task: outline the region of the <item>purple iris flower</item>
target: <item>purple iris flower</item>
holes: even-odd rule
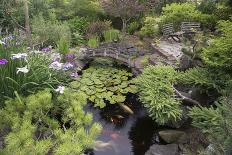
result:
[[[79,76],[77,72],[73,72],[75,73],[71,73],[70,76],[74,78],[77,78]]]
[[[0,65],[4,65],[8,63],[9,62],[5,59],[0,59]]]
[[[66,56],[65,56],[67,61],[69,62],[73,61],[74,57],[75,57],[74,54],[69,53],[71,54],[66,54]]]
[[[43,48],[42,51],[47,53],[51,52],[51,49],[49,48]]]

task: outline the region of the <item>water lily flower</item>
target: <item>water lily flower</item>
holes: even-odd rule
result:
[[[76,72],[72,73],[69,75],[74,78],[76,78],[80,75]]]
[[[72,63],[68,62],[63,65],[63,70],[65,70],[65,71],[70,69],[74,67],[74,65]]]
[[[17,75],[19,72],[25,73],[28,73],[29,72],[29,68],[28,70],[27,66],[21,68],[17,68],[17,73],[16,71]]]
[[[11,59],[15,60],[16,59],[26,59],[28,55],[26,54],[28,53],[19,53],[15,54],[12,54],[12,55]]]
[[[0,41],[0,45],[5,45],[6,43],[1,40]]]
[[[61,70],[63,67],[63,63],[57,62],[59,61],[56,61],[52,62],[49,66],[50,69],[59,70]]]
[[[0,65],[4,65],[8,63],[9,62],[5,59],[0,59]]]
[[[57,90],[56,88],[55,91],[61,93],[59,94],[63,94],[65,89],[65,87],[63,86],[58,86]]]

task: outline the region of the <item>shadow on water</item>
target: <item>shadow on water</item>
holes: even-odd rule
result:
[[[84,109],[87,111],[92,112],[94,116],[93,120],[102,124],[103,128],[102,133],[96,141],[99,146],[95,147],[94,151],[90,152],[89,151],[89,155],[144,155],[151,145],[155,143],[157,144],[161,143],[157,135],[158,132],[161,128],[157,126],[147,114],[144,108],[142,107],[137,98],[136,95],[128,95],[127,99],[125,103],[129,107],[134,111],[134,115],[130,115],[126,113],[117,105],[112,105],[108,106],[103,109],[94,108],[91,103]]]

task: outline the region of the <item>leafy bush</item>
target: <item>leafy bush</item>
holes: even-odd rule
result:
[[[228,97],[223,99],[219,101],[221,102],[216,103],[216,108],[212,107],[208,108],[204,107],[194,107],[190,110],[189,115],[192,119],[193,120],[192,124],[196,127],[201,129],[208,137],[213,149],[212,148],[214,154],[227,154],[226,152],[228,151],[228,155],[230,150],[231,150],[232,140],[232,108],[231,99],[230,101]]]
[[[180,107],[180,101],[176,99],[171,97],[172,96],[174,95],[174,91],[173,86],[175,84],[177,77],[177,73],[172,67],[168,66],[148,66],[144,71],[137,79],[137,84],[139,92],[139,95],[140,99],[144,105],[144,107],[146,107],[149,114],[156,122],[162,125],[169,122],[174,120],[176,121],[180,119],[182,115],[182,111]]]
[[[203,14],[199,11],[197,10],[195,5],[190,3],[183,3],[179,4],[177,3],[173,3],[169,5],[166,5],[163,9],[161,18],[162,24],[167,23],[173,23],[176,30],[180,30],[181,21],[182,22],[186,22],[184,21],[191,22],[199,22],[204,26],[207,28],[211,28],[212,27],[208,27],[213,25],[216,23],[213,17],[214,16],[206,15],[208,14]]]
[[[105,42],[108,42],[119,41],[120,35],[120,31],[115,29],[111,29],[103,32],[104,36]]]
[[[138,30],[140,25],[139,24],[138,22],[134,21],[135,22],[130,22],[132,23],[128,24],[127,31],[130,35],[133,35],[135,31],[137,31]]]
[[[0,100],[4,100],[4,97],[13,97],[14,95],[14,91],[16,91],[20,93],[21,94],[26,94],[31,93],[39,89],[45,88],[48,87],[53,87],[65,79],[64,75],[48,68],[51,61],[46,55],[39,54],[35,54],[23,53],[23,55],[28,55],[22,57],[18,59],[12,59],[12,54],[19,52],[20,48],[16,47],[4,47],[0,45],[0,51],[1,49],[0,57],[5,59],[9,62],[5,64],[0,64]],[[19,68],[23,69],[24,67],[26,72],[25,73],[21,72],[19,72]]]
[[[89,23],[86,19],[86,18],[81,17],[77,16],[73,18],[69,20],[68,19],[68,24],[72,33],[78,32],[79,33],[84,34],[86,31],[89,24]]]
[[[203,59],[207,65],[218,68],[224,70],[231,70],[232,66],[231,55],[232,43],[231,45],[232,39],[232,22],[228,21],[221,21],[218,26],[220,31],[223,33],[221,36],[214,38],[209,46],[203,49],[202,56]]]
[[[82,77],[77,79],[73,83],[72,81],[70,85],[72,88],[77,90],[77,92],[86,94],[91,102],[93,102],[95,107],[100,106],[98,107],[103,108],[107,105],[105,101],[107,101],[111,104],[119,103],[123,103],[125,101],[127,93],[134,93],[136,92],[136,88],[131,79],[132,75],[133,74],[129,73],[125,70],[121,70],[116,68],[110,67],[105,67],[103,66],[99,67],[99,65],[95,64],[91,66],[91,67],[84,71]]]
[[[68,42],[63,38],[60,39],[60,40],[56,42],[57,47],[60,53],[64,54],[63,55],[67,54],[69,50],[69,46],[70,46]]]
[[[88,28],[87,29],[87,36],[89,37],[93,36],[97,36],[100,40],[103,39],[103,32],[110,29],[111,27],[111,23],[112,25],[111,21],[106,21],[108,20],[102,21],[99,20],[97,21],[90,23]]]
[[[211,89],[215,89],[219,92],[226,88],[227,87],[226,82],[227,80],[231,79],[231,76],[222,71],[217,70],[209,68],[196,67],[186,70],[185,72],[181,72],[178,77],[178,81],[183,84],[185,84],[189,86],[202,87],[200,88],[208,90]]]
[[[32,21],[32,31],[34,35],[34,36],[39,43],[47,41],[49,44],[54,44],[60,41],[61,38],[67,42],[69,45],[71,41],[71,32],[69,27],[67,23],[62,23],[54,19],[52,20],[46,21],[40,14],[39,16],[35,16]]]
[[[89,47],[94,48],[98,47],[99,43],[99,41],[98,37],[91,37],[88,41],[88,43],[87,43]]]
[[[72,92],[70,89],[66,89],[63,95],[59,95],[51,93],[50,90],[45,90],[29,96],[25,98],[17,96],[17,98],[6,101],[5,106],[0,112],[1,119],[0,124],[0,129],[10,129],[5,138],[6,146],[1,151],[2,154],[14,155],[15,154],[20,154],[24,155],[29,154],[46,154],[50,153],[58,155],[81,154],[86,149],[92,146],[97,135],[100,134],[101,126],[96,123],[92,123],[92,114],[83,111],[83,106],[85,106],[87,102],[84,94]]]
[[[159,28],[160,18],[149,16],[147,16],[146,18],[145,16],[144,25],[141,29],[141,33],[147,36],[152,37],[153,37],[159,33]]]
[[[89,23],[86,19],[86,18],[81,17],[77,16],[72,19],[68,20],[68,24],[72,33],[72,44],[77,45],[84,43],[84,37],[83,37],[87,30],[87,28],[89,24]]]

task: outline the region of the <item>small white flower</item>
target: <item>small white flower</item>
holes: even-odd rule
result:
[[[6,43],[0,40],[0,45],[5,45]]]
[[[60,53],[52,53],[51,55],[51,59],[54,60],[61,60],[62,57]]]
[[[51,49],[54,47],[50,45],[47,47]]]
[[[61,93],[59,94],[63,94],[65,89],[65,87],[63,86],[58,86],[57,90],[56,88],[55,91]]]
[[[29,68],[28,70],[27,66],[21,68],[17,68],[17,73],[16,71],[17,75],[19,72],[25,73],[28,73],[29,72]]]
[[[15,54],[12,54],[11,60],[12,58],[13,60],[16,59],[26,59],[28,55],[26,54],[28,53],[19,53]]]
[[[38,50],[34,50],[30,52],[34,54],[40,54],[44,52]]]
[[[57,62],[59,61],[56,61],[52,62],[49,66],[50,69],[59,70],[61,70],[63,66],[63,63]]]

